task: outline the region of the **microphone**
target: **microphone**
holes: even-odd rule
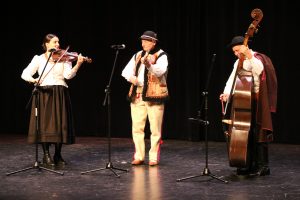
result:
[[[209,123],[209,121],[207,121],[197,118],[188,118],[188,120],[189,120],[200,123],[206,125],[210,124]]]
[[[126,45],[125,47],[125,44],[120,44],[122,45],[111,45],[111,48],[114,49],[125,49]]]
[[[215,61],[216,55],[215,53],[213,54],[212,63],[216,62]]]
[[[56,48],[52,48],[47,51],[51,52],[55,52],[56,50]]]

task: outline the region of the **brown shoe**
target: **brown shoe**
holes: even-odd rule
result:
[[[133,165],[142,165],[144,162],[145,161],[139,160],[134,160],[130,163]]]
[[[154,166],[158,165],[158,162],[156,161],[149,161],[149,166]]]

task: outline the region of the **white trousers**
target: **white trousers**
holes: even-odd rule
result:
[[[160,152],[161,136],[163,119],[164,109],[164,104],[157,104],[149,102],[142,101],[140,96],[135,102],[131,103],[131,107],[132,129],[132,134],[133,140],[135,147],[134,160],[140,160],[145,161],[145,134],[144,129],[146,124],[147,116],[149,121],[151,134],[150,137],[151,147],[149,151],[149,161],[159,161]]]

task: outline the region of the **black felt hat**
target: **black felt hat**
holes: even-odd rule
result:
[[[232,48],[234,46],[243,44],[245,38],[242,36],[235,36],[227,46],[228,48]]]
[[[157,34],[155,32],[151,31],[145,31],[141,37],[139,38],[142,39],[149,40],[153,40],[157,41],[158,39],[157,38]]]

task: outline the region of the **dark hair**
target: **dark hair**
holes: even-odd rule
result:
[[[44,44],[48,43],[49,43],[49,42],[52,38],[57,37],[55,34],[52,34],[50,33],[48,34],[44,37],[42,46],[45,51],[47,50],[46,45]]]

